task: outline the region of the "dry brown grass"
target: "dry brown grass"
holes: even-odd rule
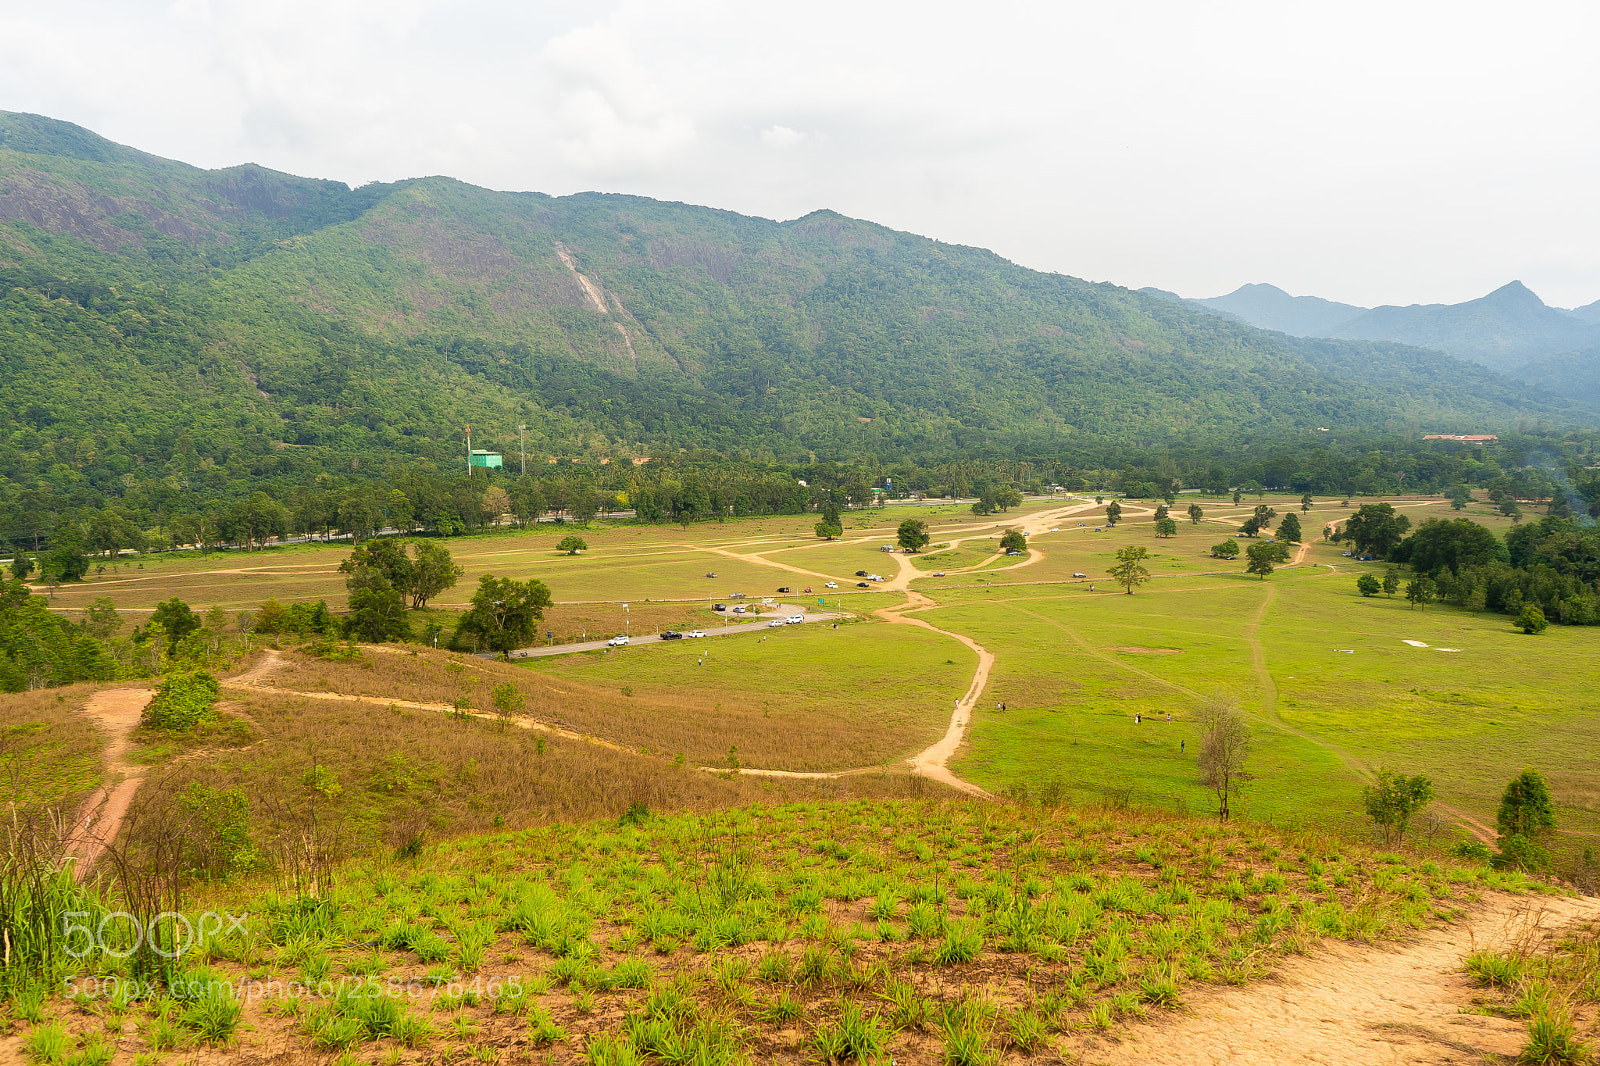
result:
[[[100,781],[103,735],[81,711],[86,699],[102,685],[79,684],[65,687],[14,694],[0,694],[0,799],[16,802],[21,807],[46,806],[73,811]]]
[[[155,803],[196,783],[213,788],[243,788],[249,797],[257,843],[271,850],[276,837],[304,832],[315,805],[319,830],[339,854],[362,851],[375,844],[398,845],[415,835],[436,838],[507,827],[517,828],[619,815],[635,802],[660,811],[700,810],[813,797],[903,796],[913,791],[907,777],[858,776],[840,781],[777,783],[755,778],[710,774],[662,758],[643,756],[472,717],[257,692],[237,695],[229,708],[252,724],[253,734],[241,748],[187,753],[153,775],[140,800]],[[338,786],[332,796],[314,792],[306,775],[315,765],[327,769]]]
[[[692,765],[728,766],[729,748],[736,747],[741,766],[813,772],[897,763],[939,734],[941,705],[930,720],[926,707],[898,708],[886,701],[869,714],[861,707],[798,693],[704,686],[692,689],[659,683],[633,682],[628,696],[618,687],[561,676],[552,678],[534,670],[441,651],[397,646],[366,650],[358,663],[327,662],[294,651],[284,652],[282,665],[262,682],[291,691],[335,693],[449,705],[464,695],[474,711],[493,711],[492,689],[508,681],[524,694],[526,717],[553,727],[599,738],[632,750],[672,758],[680,754]]]

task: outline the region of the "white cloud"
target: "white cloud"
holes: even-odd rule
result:
[[[246,161],[354,182],[442,172],[498,188],[625,191],[786,218],[823,206],[945,239],[983,245],[1037,268],[1210,295],[1256,279],[1358,303],[1468,299],[1518,275],[1553,303],[1578,304],[1600,297],[1600,204],[1590,191],[1600,166],[1600,81],[1590,73],[1600,10],[1583,3],[1350,3],[1319,6],[1241,0],[1218,6],[1159,0],[1137,5],[1023,2],[988,11],[951,3],[734,3],[730,0],[141,0],[56,0],[49,9],[0,0],[0,106],[75,120],[124,143],[210,167]]]

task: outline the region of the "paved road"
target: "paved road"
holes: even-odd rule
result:
[[[707,638],[738,633],[762,631],[770,628],[769,623],[774,619],[785,619],[794,614],[802,614],[807,623],[832,621],[844,616],[835,613],[814,611],[807,613],[804,608],[780,605],[766,610],[759,620],[701,630]],[[608,639],[514,650],[509,654],[512,659],[554,656],[606,649],[609,645]],[[631,638],[629,647],[662,642],[659,636],[651,634]],[[492,653],[484,653],[479,657],[496,658]]]

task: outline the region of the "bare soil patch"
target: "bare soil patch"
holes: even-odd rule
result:
[[[1133,654],[1156,655],[1179,655],[1184,653],[1179,649],[1163,648],[1151,648],[1139,646],[1112,646],[1103,650]]]

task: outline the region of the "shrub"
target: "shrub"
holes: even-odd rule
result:
[[[214,716],[214,706],[220,695],[220,689],[214,677],[206,671],[196,671],[192,673],[172,675],[165,679],[158,688],[156,697],[145,707],[141,723],[159,730],[173,732],[185,732],[194,730]]]
[[[1516,621],[1516,625],[1529,635],[1541,633],[1548,627],[1548,621],[1543,611],[1538,605],[1531,603],[1525,603]]]

